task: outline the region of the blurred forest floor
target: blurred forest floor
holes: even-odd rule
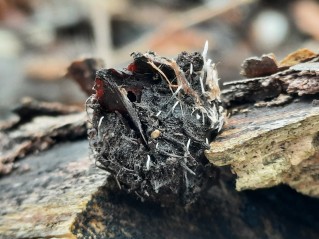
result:
[[[280,1],[268,0],[189,0],[185,1],[179,0],[121,0],[115,1],[93,0],[89,1],[79,0],[0,0],[0,118],[6,118],[10,109],[24,97],[28,96],[45,101],[57,101],[69,104],[83,105],[86,98],[77,85],[65,76],[67,66],[74,60],[83,57],[99,57],[105,60],[107,67],[122,67],[126,65],[132,52],[152,50],[163,56],[173,57],[182,51],[202,51],[205,40],[209,41],[209,55],[217,65],[222,82],[239,79],[240,64],[246,57],[272,52],[280,59],[297,49],[305,47],[317,52],[319,36],[319,1],[303,0],[284,0]]]

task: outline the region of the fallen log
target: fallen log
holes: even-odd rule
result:
[[[181,206],[163,208],[150,202],[142,203],[134,197],[119,190],[113,181],[105,182],[106,176],[105,172],[96,168],[89,156],[88,141],[61,143],[49,150],[36,155],[30,155],[20,162],[28,165],[27,170],[14,172],[0,179],[0,238],[136,238],[147,237],[162,238],[166,237],[175,238],[206,238],[212,236],[219,238],[257,238],[261,237],[294,238],[317,238],[319,234],[318,199],[307,198],[286,187],[280,187],[263,190],[244,192],[237,192],[234,188],[234,176],[230,174],[228,168],[222,169],[218,180],[209,191],[201,196],[199,201],[187,209]],[[310,100],[304,100],[275,108],[258,108],[240,112],[230,118],[223,132],[212,144],[206,156],[216,165],[231,165],[237,176],[237,189],[270,187],[281,183],[285,183],[305,194],[318,196],[318,138],[319,108],[312,105]]]
[[[211,237],[220,238],[317,238],[319,234],[319,200],[302,195],[287,187],[276,187],[265,190],[238,192],[234,189],[234,178],[227,168],[221,170],[220,180],[189,209],[180,206],[163,208],[158,205],[147,202],[142,203],[133,196],[120,191],[114,183],[105,184],[105,173],[101,170],[97,169],[89,158],[88,142],[84,140],[76,142],[57,145],[51,149],[38,155],[29,156],[24,160],[30,165],[30,170],[21,174],[13,173],[0,180],[0,232],[1,238],[147,238],[207,238]]]
[[[198,200],[186,208],[178,203],[164,207],[153,201],[141,202],[137,195],[127,193],[126,189],[120,189],[114,177],[108,177],[106,172],[97,168],[93,158],[88,157],[91,153],[87,140],[67,142],[63,140],[56,140],[49,150],[35,154],[32,150],[23,160],[16,157],[11,161],[25,165],[0,178],[0,238],[195,238],[319,238],[319,203],[318,198],[319,152],[319,109],[315,94],[302,97],[291,94],[283,87],[269,98],[254,98],[254,89],[263,92],[271,92],[271,88],[265,89],[259,77],[230,84],[234,87],[224,94],[224,98],[230,96],[228,106],[232,115],[228,120],[223,130],[210,145],[210,149],[205,151],[208,160],[218,167],[219,176],[215,178],[210,188],[201,192]],[[72,135],[83,136],[83,113],[70,112],[65,115],[57,114],[49,116],[56,127],[44,124],[39,139],[42,140],[47,131],[54,140],[56,135]],[[36,126],[43,115],[31,117],[28,122],[20,122],[12,131],[17,136],[20,129],[33,129],[34,133],[23,134],[25,137],[15,138],[24,140],[29,137],[38,137]],[[279,104],[270,102],[280,95],[287,94],[292,98]],[[304,75],[311,78],[311,82],[316,82],[316,69]],[[298,68],[290,69],[294,79],[298,78]],[[66,117],[70,117],[68,122],[57,124]],[[7,125],[5,135],[15,123]],[[270,83],[280,84],[280,77]],[[302,194],[286,186],[279,184],[287,184]],[[11,141],[19,146],[20,140]],[[60,129],[66,130],[69,134],[62,133]],[[265,106],[278,105],[275,107],[260,107]],[[262,105],[258,100],[265,100]],[[285,74],[290,70],[285,68]],[[73,140],[80,139],[74,136]],[[246,189],[259,189],[254,191]]]

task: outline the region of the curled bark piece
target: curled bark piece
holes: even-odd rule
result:
[[[290,94],[293,98],[297,95],[313,95],[319,93],[319,55],[314,56],[312,54],[311,57],[306,59],[302,59],[302,63],[294,65],[285,70],[282,69],[277,73],[267,76],[228,82],[223,85],[229,87],[222,92],[222,101],[228,106],[245,103],[249,103],[267,100],[268,101],[279,96],[281,94]]]
[[[105,65],[104,61],[102,59],[90,58],[86,58],[79,60],[75,61],[68,67],[66,76],[71,78],[72,79],[79,85],[83,92],[85,92],[88,96],[94,93],[93,89],[96,72],[98,70],[104,67]]]
[[[315,57],[316,55],[315,53],[305,48],[302,48],[292,53],[287,56],[281,61],[280,60],[279,66],[280,68],[289,67],[310,59],[311,58]]]
[[[274,54],[270,54],[266,55],[263,55],[261,58],[253,57],[246,59],[242,65],[242,70],[240,73],[248,78],[251,78],[265,76],[273,74],[277,72],[278,72],[278,68],[275,56]]]
[[[14,111],[19,116],[13,122],[4,126],[0,132],[0,176],[2,175],[9,174],[15,167],[15,161],[29,154],[47,149],[60,141],[76,139],[85,137],[86,133],[86,114],[78,107],[64,105],[56,102],[40,102],[29,98],[22,100],[22,104],[15,108]]]
[[[65,115],[74,113],[78,113],[82,111],[81,107],[67,105],[57,102],[46,102],[38,101],[34,99],[27,97],[26,97],[21,100],[21,102],[18,106],[13,109],[13,112],[18,115],[20,119],[17,123],[17,124],[21,124],[29,121],[38,116],[52,116]]]

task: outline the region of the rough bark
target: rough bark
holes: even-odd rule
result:
[[[189,208],[178,206],[162,208],[161,206],[147,202],[142,203],[135,197],[120,191],[112,180],[106,183],[106,174],[101,170],[97,169],[89,158],[88,142],[85,140],[76,142],[60,144],[45,152],[29,156],[21,162],[28,164],[28,170],[21,173],[16,171],[0,180],[0,235],[5,238],[172,238],[318,238],[319,232],[319,201],[302,195],[287,187],[282,186],[264,190],[237,192],[234,185],[234,177],[227,168],[222,168],[218,182],[193,205]],[[241,160],[234,169],[238,173],[239,179],[262,165],[265,169],[259,169],[263,176],[269,168],[272,176],[295,187],[300,185],[299,190],[308,185],[310,179],[315,183],[318,159],[308,159],[318,151],[316,134],[319,111],[319,107],[313,107],[308,100],[277,108],[259,109],[239,113],[231,118],[223,133],[212,146],[207,154],[214,164],[226,164]],[[256,146],[270,145],[278,155],[290,155],[288,148],[296,147],[294,143],[300,142],[304,153],[288,160],[272,158],[273,154],[252,161],[255,168],[245,171],[238,165],[247,165],[248,160],[243,160],[243,155],[255,152]],[[256,178],[261,187],[275,185],[271,177]],[[218,153],[223,152],[230,157],[218,157]],[[283,138],[287,135],[294,140],[288,141]],[[276,168],[281,168],[280,173],[273,174]],[[252,173],[250,178],[253,182],[256,175]],[[313,191],[303,192],[316,196]],[[298,163],[298,157],[304,160]],[[216,154],[216,160],[211,156]],[[259,117],[262,111],[264,116]]]
[[[0,180],[0,198],[1,204],[0,215],[0,238],[74,238],[70,230],[70,227],[77,214],[84,209],[92,194],[94,194],[98,187],[102,185],[106,176],[103,172],[94,170],[89,170],[91,163],[88,157],[88,150],[87,141],[79,141],[81,142],[67,143],[53,147],[53,149],[38,155],[32,155],[26,158],[25,162],[28,166],[29,170],[22,173],[14,172]]]
[[[269,101],[277,97],[281,94],[288,94],[294,97],[306,95],[313,95],[319,93],[319,56],[311,58],[306,62],[302,62],[292,66],[287,69],[287,67],[281,69],[276,73],[266,76],[252,78],[225,83],[224,85],[228,87],[227,89],[223,91],[223,101],[227,106],[238,105],[260,101]],[[255,73],[258,70],[254,69]]]
[[[317,213],[319,206],[318,200],[303,196],[287,187],[281,187],[264,190],[241,192],[237,192],[234,188],[232,176],[227,168],[221,171],[220,182],[215,185],[192,207],[188,209],[177,206],[173,208],[163,208],[155,204],[143,203],[115,188],[112,183],[105,185],[106,176],[102,170],[96,169],[88,157],[89,152],[86,140],[72,143],[66,143],[56,146],[50,150],[39,154],[30,156],[25,159],[30,166],[30,170],[21,175],[14,173],[0,180],[0,232],[1,238],[212,238],[317,238],[319,234],[319,217]]]
[[[0,124],[0,176],[9,173],[19,165],[15,161],[29,154],[34,153],[48,149],[58,142],[63,141],[67,141],[85,137],[86,135],[86,114],[82,110],[77,107],[72,106],[68,106],[58,103],[38,102],[31,99],[28,99],[23,101],[21,105],[17,107],[14,111],[17,115],[4,123]]]
[[[229,88],[223,92],[223,100],[232,112],[246,112],[231,117],[224,130],[211,145],[210,150],[206,151],[206,155],[211,162],[218,166],[231,165],[233,172],[238,175],[235,187],[239,190],[269,187],[284,183],[289,185],[298,191],[310,196],[319,197],[318,177],[319,149],[318,145],[319,131],[319,109],[316,104],[319,91],[319,55],[312,53],[304,48],[287,56],[279,65],[277,71],[261,77],[270,65],[271,71],[275,70],[272,64],[264,64],[265,59],[275,64],[274,55],[272,58],[264,56],[260,59],[256,58],[246,60],[243,64],[245,75],[256,77],[227,83]]]
[[[207,158],[214,164],[218,166],[231,165],[232,169],[237,175],[236,187],[238,190],[251,189],[270,187],[283,183],[287,184],[300,192],[310,196],[319,197],[319,183],[318,179],[319,171],[319,107],[313,106],[310,101],[305,99],[285,106],[270,108],[254,108],[248,109],[243,113],[235,115],[230,118],[222,134],[217,137],[216,141],[212,142],[210,150],[206,151]]]
[[[84,113],[68,112],[51,115],[46,109],[25,121],[17,120],[2,125],[1,146],[1,158],[11,152],[15,155],[10,163],[26,155],[18,148],[29,149],[24,147],[25,140],[31,139],[31,145],[35,147],[25,159],[16,161],[25,165],[0,179],[0,238],[213,238],[319,238],[319,199],[306,196],[319,197],[319,110],[317,97],[318,89],[318,64],[315,56],[311,62],[305,62],[282,69],[271,75],[230,83],[231,88],[224,92],[224,99],[233,115],[229,119],[222,132],[215,140],[205,154],[211,163],[219,167],[219,176],[210,189],[202,192],[198,201],[186,208],[177,204],[163,207],[153,202],[143,202],[135,196],[119,189],[113,177],[108,178],[105,172],[96,168],[90,156],[89,143],[85,140],[66,143],[65,139],[82,137],[86,129]],[[59,143],[50,150],[35,155],[31,153],[49,148],[40,146],[44,143],[50,146]],[[235,178],[237,190],[258,189],[257,190],[235,191]],[[2,165],[10,161],[1,160]],[[291,187],[284,186],[277,184],[287,184]],[[298,193],[290,187],[302,193]],[[268,189],[259,188],[273,187]]]

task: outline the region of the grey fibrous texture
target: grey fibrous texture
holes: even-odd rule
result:
[[[144,200],[149,200],[167,204],[179,202],[186,204],[194,202],[201,192],[213,182],[212,178],[217,177],[217,169],[212,166],[204,156],[204,150],[209,149],[209,142],[216,136],[223,126],[223,119],[217,71],[210,59],[206,59],[207,47],[202,54],[197,52],[191,54],[184,52],[177,57],[177,61],[157,56],[154,52],[140,53],[132,53],[133,61],[125,70],[104,69],[97,72],[95,88],[96,93],[89,98],[87,105],[93,108],[92,127],[89,131],[90,143],[94,153],[98,166],[111,173],[110,179],[116,181],[118,187],[134,194]]]

